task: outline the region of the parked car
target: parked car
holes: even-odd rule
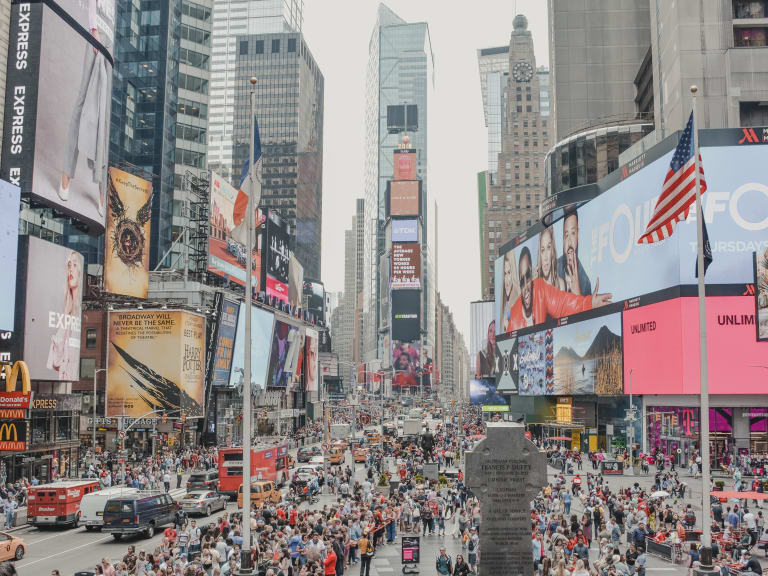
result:
[[[217,470],[209,470],[202,472],[195,472],[191,474],[186,485],[187,492],[200,491],[217,491],[219,475]]]
[[[141,533],[147,538],[151,538],[159,528],[173,523],[175,515],[179,508],[178,504],[167,494],[156,494],[148,496],[137,495],[123,496],[108,500],[104,510],[104,531],[110,532],[115,540],[119,540],[125,535],[133,535]]]
[[[322,455],[322,449],[318,446],[313,446],[309,447],[303,447],[298,450],[297,455],[297,463],[308,463],[314,455],[315,456]]]
[[[228,497],[217,492],[213,491],[198,490],[190,492],[183,497],[180,502],[181,507],[184,512],[204,515],[209,516],[213,511],[220,510],[225,510],[228,502]]]
[[[101,529],[104,523],[103,518],[104,509],[108,500],[120,496],[127,496],[136,494],[140,491],[135,488],[130,488],[123,486],[116,486],[83,495],[80,505],[80,524],[85,526],[88,531]]]
[[[13,560],[20,560],[24,557],[26,550],[26,546],[23,540],[17,536],[4,532],[0,532],[0,561]]]

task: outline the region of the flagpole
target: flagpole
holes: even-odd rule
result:
[[[243,576],[252,574],[251,543],[251,524],[250,520],[251,502],[251,423],[252,416],[251,397],[251,362],[252,340],[251,312],[252,308],[252,271],[253,233],[253,203],[255,188],[254,182],[256,167],[254,161],[255,137],[255,86],[258,80],[254,76],[250,80],[251,85],[250,94],[250,129],[248,197],[245,218],[247,234],[246,253],[245,288],[245,328],[243,406],[243,467],[242,528],[243,544],[241,550],[241,565],[239,574]]]
[[[702,464],[702,529],[700,562],[702,571],[712,571],[710,483],[709,402],[706,321],[704,245],[703,234],[704,218],[701,199],[698,124],[696,108],[696,102],[697,86],[693,85],[690,88],[692,95],[693,133],[695,172],[697,244],[698,280],[699,336],[700,384],[700,437]]]

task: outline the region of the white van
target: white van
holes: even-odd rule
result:
[[[103,525],[103,514],[105,506],[108,500],[117,496],[124,495],[131,495],[137,493],[139,489],[129,487],[115,486],[91,493],[83,496],[80,506],[80,517],[79,524],[85,526],[88,531],[95,530],[100,530]]]

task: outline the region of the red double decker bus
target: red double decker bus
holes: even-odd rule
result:
[[[288,467],[289,457],[287,444],[267,446],[253,446],[251,454],[251,481],[266,480],[272,481],[281,486],[288,479],[289,473]],[[241,446],[232,448],[218,448],[219,492],[236,497],[240,486],[243,482],[243,450]]]

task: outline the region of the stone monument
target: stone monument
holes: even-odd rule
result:
[[[466,483],[481,503],[482,519],[479,542],[479,565],[478,576],[533,576],[530,503],[547,482],[546,467],[546,457],[526,436],[523,424],[508,422],[488,422],[487,427],[487,437],[480,441],[473,450],[466,454]]]

